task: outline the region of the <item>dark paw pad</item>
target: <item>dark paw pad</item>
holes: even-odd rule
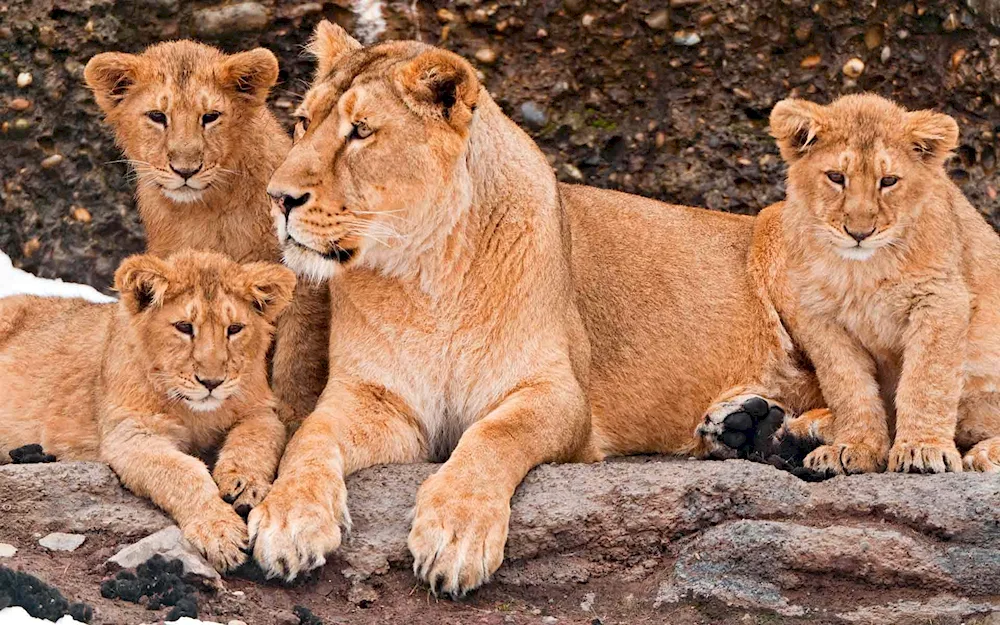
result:
[[[783,422],[785,414],[780,406],[772,406],[761,397],[751,397],[742,404],[739,409],[726,416],[723,422],[724,429],[719,438],[722,443],[736,451],[739,458],[746,458],[755,453],[767,453],[773,445],[772,438]]]

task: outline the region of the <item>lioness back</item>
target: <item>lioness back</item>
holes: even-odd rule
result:
[[[98,433],[94,419],[96,375],[115,304],[94,304],[81,299],[14,296],[0,299],[0,386],[3,390],[3,399],[0,403],[0,463],[8,462],[10,450],[26,444],[40,443],[47,452],[70,460],[97,459]]]

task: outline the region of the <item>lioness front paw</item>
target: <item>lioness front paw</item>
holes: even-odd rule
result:
[[[711,457],[747,457],[752,451],[764,454],[769,452],[774,434],[784,421],[785,411],[781,406],[761,396],[753,394],[744,394],[725,401],[718,402],[710,406],[695,433],[703,442],[703,446]]]
[[[219,463],[213,472],[213,477],[218,486],[222,499],[233,506],[234,510],[242,517],[246,518],[250,511],[264,499],[271,487],[269,476],[254,475],[250,472],[242,470],[231,464],[225,464]]]
[[[487,582],[490,577],[502,564],[510,514],[509,500],[501,494],[476,492],[466,493],[458,491],[439,473],[427,479],[419,490],[408,545],[414,559],[414,574],[427,583],[435,595],[446,594],[456,599]]]
[[[803,464],[807,468],[817,472],[837,475],[876,472],[884,470],[886,465],[886,453],[868,445],[856,444],[831,444],[818,447],[806,456]]]
[[[969,471],[986,472],[1000,472],[1000,438],[993,438],[978,443],[969,450],[964,458],[964,468]]]
[[[234,510],[220,501],[217,506],[209,506],[209,511],[201,513],[190,521],[186,522],[182,528],[185,539],[194,547],[203,554],[212,566],[221,572],[229,571],[243,564],[247,560],[248,537],[247,526]]]
[[[889,471],[905,473],[930,473],[959,472],[963,471],[962,458],[953,442],[939,443],[916,443],[896,442],[890,450],[888,466]]]
[[[280,577],[290,582],[301,574],[325,564],[327,555],[339,548],[342,538],[342,526],[347,533],[350,529],[350,518],[346,505],[346,490],[342,478],[337,477],[324,483],[310,484],[305,479],[293,484],[277,482],[262,503],[250,512],[248,522],[254,557],[268,578]]]

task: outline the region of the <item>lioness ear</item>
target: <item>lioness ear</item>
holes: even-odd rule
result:
[[[823,112],[823,106],[805,100],[793,99],[785,99],[775,105],[770,116],[770,133],[777,141],[781,153],[786,162],[792,162],[796,160],[812,146],[816,143],[822,126]]]
[[[169,285],[170,278],[172,274],[171,266],[161,259],[150,255],[136,255],[128,258],[123,261],[115,273],[115,289],[121,293],[122,299],[131,313],[136,314],[145,310],[153,305],[161,305]]]
[[[322,20],[317,26],[307,49],[312,56],[317,60],[317,66],[316,77],[319,78],[327,75],[344,55],[362,48],[362,44],[349,35],[342,27],[327,20]]]
[[[232,55],[223,60],[219,69],[219,81],[224,87],[234,90],[239,94],[250,97],[254,101],[263,103],[270,89],[277,81],[279,69],[277,59],[271,51],[263,48],[256,49]]]
[[[84,71],[85,82],[92,91],[99,106],[106,113],[110,111],[126,97],[128,90],[137,83],[142,61],[137,55],[110,52],[98,54],[89,60]]]
[[[480,84],[473,68],[466,60],[455,54],[444,50],[432,49],[419,55],[399,69],[396,80],[407,104],[417,112],[442,117],[456,127],[462,128],[470,122],[478,101]]]
[[[289,269],[275,263],[259,262],[244,265],[244,270],[246,277],[246,290],[257,312],[270,322],[274,321],[289,304],[292,299],[296,282],[295,274]]]
[[[958,146],[959,130],[957,122],[951,117],[947,115],[928,110],[922,110],[907,113],[907,125],[906,129],[914,150],[927,162],[941,162]]]

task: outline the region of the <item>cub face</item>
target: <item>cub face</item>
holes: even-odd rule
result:
[[[170,400],[181,400],[193,411],[209,411],[219,409],[226,400],[239,392],[245,379],[256,372],[261,374],[277,317],[291,300],[295,284],[294,273],[274,263],[250,263],[242,266],[217,253],[183,251],[164,260],[148,255],[134,256],[125,260],[116,272],[115,284],[121,295],[121,305],[129,320],[130,331],[147,362],[149,378],[158,392]]]
[[[241,136],[256,111],[265,105],[267,92],[277,79],[278,63],[273,54],[263,48],[229,56],[209,46],[188,41],[177,41],[154,45],[141,54],[105,53],[92,57],[85,69],[85,79],[115,132],[116,140],[137,173],[140,185],[156,185],[169,200],[180,203],[201,200],[212,188],[228,186],[221,182],[236,183],[233,162],[243,150],[254,148],[242,145]]]
[[[816,239],[832,248],[843,258],[867,261],[881,248],[897,244],[903,232],[918,216],[925,188],[944,176],[943,161],[958,142],[958,126],[952,117],[930,111],[909,112],[888,100],[872,94],[843,96],[828,106],[792,99],[781,101],[773,109],[770,120],[771,130],[788,165],[788,199],[808,210]]]
[[[318,279],[329,278],[339,267],[414,241],[413,224],[446,223],[450,216],[436,213],[436,206],[454,202],[455,186],[461,186],[468,133],[480,87],[472,67],[461,57],[413,42],[390,42],[365,49],[338,26],[322,21],[309,48],[318,61],[316,77],[298,110],[293,149],[272,177],[268,189],[286,264],[301,274]]]

